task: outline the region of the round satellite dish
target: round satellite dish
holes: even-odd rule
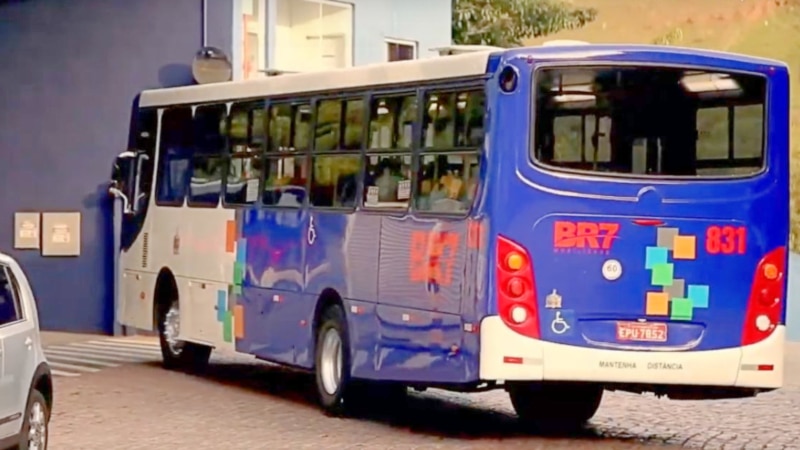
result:
[[[232,79],[232,66],[226,54],[220,49],[213,47],[204,47],[197,52],[192,63],[192,73],[194,78],[197,83],[202,84],[215,83],[229,81]]]

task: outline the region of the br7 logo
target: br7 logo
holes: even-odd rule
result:
[[[620,227],[619,223],[601,222],[586,222],[556,221],[554,224],[554,248],[583,248],[603,250],[607,250],[611,248],[614,239],[617,237]]]
[[[448,286],[452,281],[452,272],[460,241],[459,233],[449,232],[414,231],[411,236],[410,263],[410,282],[435,282],[442,286]]]

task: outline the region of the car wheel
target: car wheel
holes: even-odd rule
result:
[[[327,308],[322,314],[320,326],[317,330],[315,352],[315,378],[319,402],[326,413],[333,415],[343,415],[348,408],[348,395],[350,391],[350,365],[349,342],[345,315],[341,307],[333,306]]]
[[[33,390],[28,401],[18,448],[21,450],[46,450],[49,442],[49,428],[50,412],[46,401],[43,395],[37,390]]]
[[[179,302],[174,300],[166,307],[160,308],[158,322],[159,338],[164,367],[171,370],[180,370],[199,371],[206,367],[210,358],[212,347],[179,340],[181,319]]]

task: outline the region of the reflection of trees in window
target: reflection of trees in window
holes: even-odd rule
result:
[[[442,149],[470,147],[480,147],[483,141],[484,133],[485,94],[481,91],[472,91],[466,92],[452,91],[450,92],[431,92],[426,95],[426,110],[423,116],[423,148],[440,148]]]
[[[364,103],[362,99],[335,99],[320,101],[317,105],[317,123],[315,131],[315,144],[312,159],[311,204],[317,207],[350,208],[355,206],[357,185],[361,167],[360,151],[363,145]]]
[[[374,150],[385,149],[410,149],[412,145],[413,125],[417,118],[416,94],[373,98],[371,104],[369,148]]]
[[[166,205],[179,206],[183,204],[185,197],[190,174],[190,161],[193,150],[193,119],[191,107],[172,107],[164,110],[161,119],[161,132],[159,148],[159,155],[156,193],[156,202],[160,205]]]
[[[364,102],[360,99],[343,100],[342,99],[320,101],[317,106],[317,119],[315,133],[315,152],[326,152],[334,150],[360,150],[362,142],[363,128]]]
[[[225,202],[229,204],[251,204],[257,201],[259,196],[259,184],[262,177],[264,162],[263,155],[265,140],[265,121],[266,117],[263,102],[234,103],[231,108],[230,119],[230,131],[229,135],[231,151],[226,184]]]
[[[469,210],[477,192],[479,175],[479,153],[484,137],[485,94],[481,91],[452,91],[430,92],[426,94],[422,139],[423,153],[420,158],[417,176],[417,190],[415,200],[416,209],[429,212],[448,213],[463,213]]]
[[[271,105],[269,112],[269,144],[268,151],[273,152],[292,152],[305,151],[309,149],[311,118],[311,106],[307,103],[285,103]]]
[[[217,206],[222,190],[222,182],[226,139],[220,127],[220,123],[224,121],[227,114],[227,108],[225,104],[196,107],[193,120],[194,142],[191,163],[191,170],[190,189],[188,203],[192,206]]]

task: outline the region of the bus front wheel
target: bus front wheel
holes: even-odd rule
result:
[[[158,327],[160,344],[163,361],[163,365],[166,369],[173,370],[198,371],[203,369],[208,364],[212,348],[204,345],[179,340],[180,330],[180,309],[178,300],[174,300],[159,308],[158,321]]]
[[[603,394],[603,388],[599,385],[583,383],[540,383],[513,383],[508,385],[507,389],[513,406],[518,416],[524,423],[551,428],[568,428],[581,427],[594,416],[600,405]]]

